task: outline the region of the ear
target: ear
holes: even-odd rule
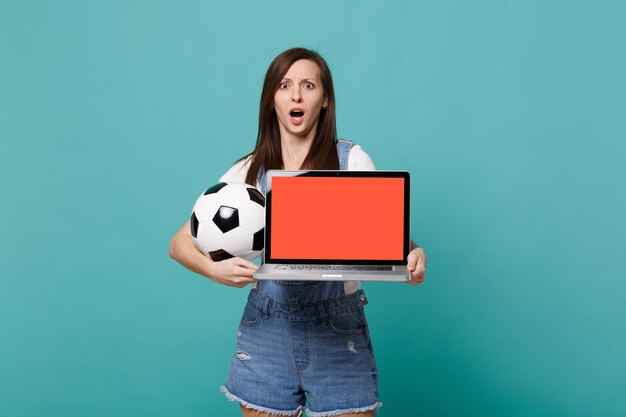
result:
[[[329,98],[325,97],[322,105],[322,109],[323,107],[324,109],[328,107],[328,99]]]

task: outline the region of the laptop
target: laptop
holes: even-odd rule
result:
[[[306,171],[269,170],[266,177],[265,247],[262,264],[253,275],[258,279],[284,280],[387,281],[406,281],[411,277],[407,266],[407,257],[410,250],[409,226],[410,220],[409,200],[410,174],[405,171]]]

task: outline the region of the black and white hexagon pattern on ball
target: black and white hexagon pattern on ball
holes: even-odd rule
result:
[[[199,224],[199,220],[198,220],[196,215],[193,211],[190,220],[190,222],[191,234],[193,238],[197,238],[197,233]]]
[[[210,255],[208,254],[223,248],[223,232],[211,221],[199,223],[197,235],[194,239],[196,246],[206,255]]]
[[[190,225],[193,239],[200,250],[215,261],[219,261],[236,256],[251,260],[260,255],[263,249],[265,198],[257,189],[249,185],[241,183],[219,183],[209,188],[198,199],[191,214]]]
[[[261,194],[262,193],[255,188],[253,188],[249,187],[247,190],[249,194],[251,200],[264,207],[265,207],[265,197]]]
[[[250,260],[260,255],[263,248],[263,239],[259,240],[256,234],[260,231],[263,234],[265,220],[264,216],[265,210],[264,205],[264,199],[261,193],[249,186],[248,190],[250,198],[237,208],[238,214],[239,226],[231,230],[224,234],[223,243],[223,248],[231,253],[237,253],[240,257]]]
[[[246,202],[250,200],[250,196],[247,190],[246,184],[238,183],[228,183],[232,186],[227,186],[219,190],[217,194],[220,201],[224,202],[228,202],[228,205],[232,207],[238,208]]]
[[[251,252],[253,247],[253,233],[242,227],[238,227],[224,234],[222,248],[231,253],[241,255]]]
[[[208,254],[212,259],[213,261],[218,262],[227,259],[233,258],[235,256],[222,249],[218,249],[220,250],[213,251]]]
[[[219,183],[214,185],[206,190],[203,195],[207,195],[211,194],[216,193],[219,191],[223,188],[227,186],[227,183],[223,182],[221,182]]]
[[[253,241],[253,248],[252,246],[253,251],[262,251],[264,247],[264,228],[263,228],[255,233],[254,232]]]
[[[193,213],[200,224],[202,223],[211,221],[221,204],[220,203],[219,199],[215,193],[206,195],[204,194],[199,197],[196,202],[193,209]]]
[[[240,224],[239,219],[239,213],[237,208],[224,205],[220,206],[212,220],[219,229],[224,233],[226,233],[234,229],[238,228]]]
[[[239,214],[239,221],[240,227],[244,228],[251,232],[251,233],[255,233],[260,230],[264,228],[265,217],[265,208],[254,201],[249,201],[244,204],[238,209]]]
[[[237,250],[248,250],[246,254],[239,256],[245,259],[252,260],[261,254],[264,246],[264,236],[265,208],[256,201],[251,200],[239,208],[239,218],[240,224],[238,228],[224,235],[224,247],[229,248],[231,244],[236,244],[233,242],[238,242],[241,246],[237,247]],[[234,235],[228,236],[236,231],[237,239]]]

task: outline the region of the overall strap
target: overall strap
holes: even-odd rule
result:
[[[337,149],[339,160],[340,166],[340,170],[348,170],[348,159],[350,151],[355,142],[352,141],[339,139],[337,142]]]
[[[339,161],[340,166],[340,170],[348,170],[348,159],[350,151],[355,142],[352,141],[339,139],[337,142],[337,150]],[[261,189],[261,191],[265,196],[266,192],[266,172],[262,167],[258,174],[258,179]]]
[[[261,167],[258,174],[258,180],[260,184],[262,194],[265,195],[266,195],[266,171]]]

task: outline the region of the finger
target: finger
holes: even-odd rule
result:
[[[426,259],[425,257],[421,252],[418,256],[418,262],[417,260],[418,267],[422,267],[425,268],[426,264]]]
[[[415,271],[419,271],[421,273],[425,272],[426,266],[424,261],[423,258],[419,258],[416,265]]]
[[[257,265],[249,261],[242,258],[237,257],[233,259],[236,265],[241,267],[254,270],[258,269]]]
[[[426,258],[424,253],[420,249],[420,253],[416,254],[417,258],[416,267],[412,270],[418,275],[422,275],[425,273],[426,265]]]
[[[418,264],[415,269],[411,274],[411,281],[413,281],[416,283],[421,283],[424,279],[425,271],[425,267],[424,269],[423,265]]]
[[[256,282],[257,280],[253,278],[244,277],[240,277],[237,281],[236,286],[239,286],[237,287],[242,288],[246,286],[251,283]]]
[[[424,281],[424,277],[423,275],[419,275],[419,276],[412,277],[412,281],[414,281],[418,283],[420,283]]]
[[[412,271],[415,269],[417,262],[417,255],[415,254],[416,253],[410,252],[407,258],[407,265],[408,269]]]
[[[419,261],[420,262],[421,262],[426,266],[427,261],[427,257],[425,251],[424,252],[423,248],[417,248],[416,250],[418,255]]]
[[[237,271],[237,275],[244,277],[248,279],[252,279],[254,274],[255,270],[244,267],[239,267],[239,268]]]
[[[423,278],[413,279],[413,278],[407,282],[411,285],[418,285],[423,283]]]

